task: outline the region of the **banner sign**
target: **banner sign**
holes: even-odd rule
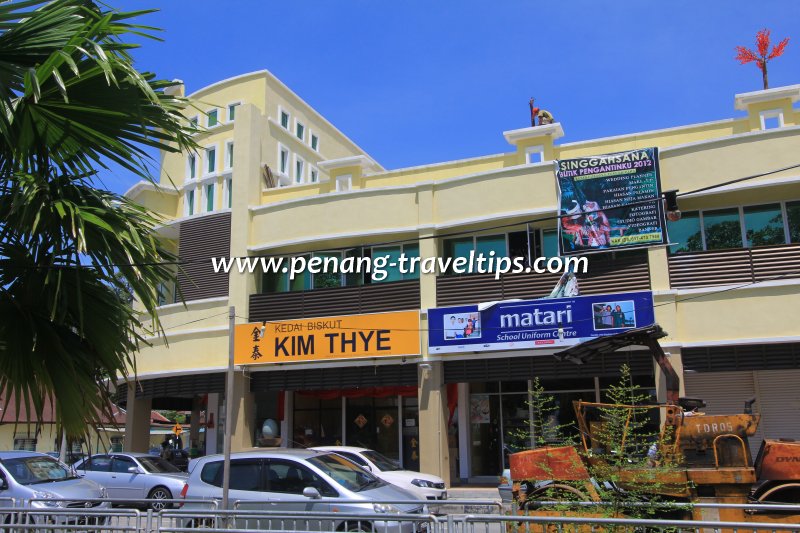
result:
[[[649,246],[668,243],[661,191],[657,148],[645,148],[623,152],[555,161],[559,193],[559,251],[562,256],[596,250],[608,250]]]
[[[571,346],[596,337],[618,333],[627,329],[646,326],[654,323],[653,299],[650,291],[635,292],[550,299],[500,302],[480,312],[477,305],[429,309],[429,354]]]
[[[236,365],[252,365],[307,361],[317,361],[369,357],[400,356],[404,355],[415,356],[420,354],[419,311],[414,311],[395,312],[268,322],[263,327],[264,333],[262,337],[262,323],[258,322],[235,326],[234,361]]]

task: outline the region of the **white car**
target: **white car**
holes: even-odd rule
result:
[[[433,500],[443,500],[447,498],[446,486],[443,479],[433,475],[402,469],[396,461],[392,460],[373,450],[358,447],[346,446],[324,446],[312,448],[316,450],[332,452],[343,456],[387,482],[412,492],[422,499]]]

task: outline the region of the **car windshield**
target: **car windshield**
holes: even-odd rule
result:
[[[137,458],[148,473],[169,473],[180,472],[180,470],[171,463],[159,457],[141,456]]]
[[[13,478],[20,484],[27,485],[59,481],[77,478],[72,473],[69,467],[50,457],[36,456],[34,457],[21,457],[10,459],[4,459],[3,465]]]
[[[384,485],[385,483],[347,459],[337,454],[326,454],[309,458],[308,462],[319,469],[341,486],[351,491],[356,492],[376,488]]]
[[[380,471],[394,471],[401,470],[401,467],[398,462],[386,457],[378,452],[370,450],[360,452],[364,456],[374,464],[375,464]]]

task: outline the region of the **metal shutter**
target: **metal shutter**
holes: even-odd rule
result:
[[[703,410],[706,414],[713,415],[733,414],[742,413],[744,409],[744,402],[756,396],[753,372],[729,372],[689,373],[685,374],[685,388],[687,397],[700,398],[704,400],[707,406]],[[764,415],[755,435],[749,439],[751,452],[754,458],[763,439]],[[758,412],[758,404],[753,408]]]
[[[765,370],[755,372],[758,388],[758,401],[754,408],[762,414],[761,427],[765,438],[788,438],[800,440],[800,390],[797,385],[800,381],[800,370]]]

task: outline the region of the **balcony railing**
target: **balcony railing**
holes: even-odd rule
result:
[[[800,244],[794,244],[736,249],[715,250],[676,254],[669,257],[670,284],[672,288],[681,289],[759,282],[773,279],[800,278]]]
[[[348,315],[420,309],[420,286],[419,279],[386,283],[377,283],[363,286],[328,288],[297,292],[257,294],[250,295],[250,321],[282,320],[341,315]]]
[[[447,306],[474,304],[480,302],[517,298],[528,299],[543,297],[551,293],[561,275],[557,274],[506,274],[496,280],[493,274],[475,274],[459,276],[445,276],[437,278],[437,306]],[[593,255],[589,257],[589,267],[587,274],[577,274],[581,294],[598,294],[651,289],[647,252],[621,252]]]

